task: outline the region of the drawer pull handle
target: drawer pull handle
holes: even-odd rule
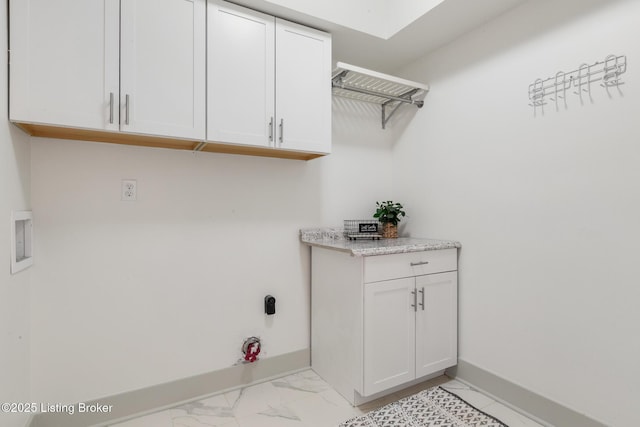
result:
[[[413,304],[410,306],[414,308],[414,312],[417,312],[417,294],[416,289],[413,289],[411,292],[411,293],[413,296]]]
[[[410,266],[413,266],[411,267],[417,266],[429,264],[429,261],[422,261],[420,262],[412,262],[411,261]]]

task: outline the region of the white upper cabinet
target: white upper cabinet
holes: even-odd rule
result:
[[[207,139],[211,141],[234,143],[261,146],[273,146],[274,97],[275,61],[274,39],[275,23],[273,17],[228,3],[219,1],[209,1],[208,10],[208,96],[208,109],[207,113],[208,129]]]
[[[178,138],[205,139],[205,60],[206,0],[57,0],[11,0],[10,119],[15,122],[97,130],[118,131]]]
[[[205,136],[205,59],[206,5],[205,0],[127,0],[121,2],[121,34],[120,129],[125,132],[204,140]]]
[[[331,40],[328,34],[276,18],[276,108],[278,131],[278,148],[327,153],[331,151]]]
[[[10,120],[21,122],[105,130],[118,130],[119,58],[119,0],[96,0],[92,1],[72,0],[10,0],[11,23],[10,28]]]
[[[10,120],[33,136],[108,142],[210,152],[230,153],[307,160],[328,154],[331,148],[331,35],[220,0],[9,0],[10,11]]]
[[[329,34],[315,30],[219,0],[208,0],[208,92],[207,137],[208,141],[278,148],[296,151],[329,153],[331,148],[331,38]]]

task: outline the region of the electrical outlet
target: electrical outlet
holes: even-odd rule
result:
[[[121,197],[121,201],[136,201],[137,197],[137,180],[122,180]]]

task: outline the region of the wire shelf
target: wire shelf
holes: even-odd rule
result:
[[[389,119],[402,104],[411,104],[420,108],[425,104],[423,100],[429,90],[428,85],[407,80],[344,63],[338,62],[337,67],[333,72],[332,81],[333,95],[341,97],[381,105],[382,111],[382,128],[384,129]],[[391,111],[387,112],[389,107]]]

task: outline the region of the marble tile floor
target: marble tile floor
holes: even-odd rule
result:
[[[287,376],[178,406],[116,424],[110,427],[210,427],[214,426],[235,427],[337,427],[339,423],[430,387],[438,385],[453,392],[477,408],[501,420],[510,427],[541,427],[541,425],[531,420],[460,382],[443,376],[417,385],[358,407],[353,407],[314,372],[309,369]]]

